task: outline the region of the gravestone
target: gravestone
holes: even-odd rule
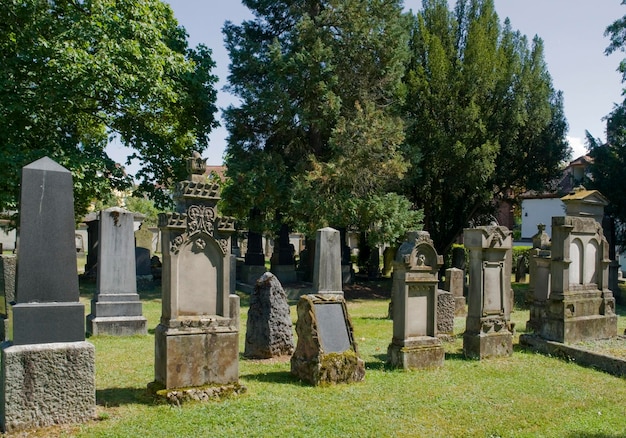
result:
[[[153,390],[164,389],[159,394],[167,395],[173,389],[185,387],[216,387],[220,385],[238,384],[239,326],[239,296],[230,295],[230,237],[234,230],[234,219],[218,216],[216,206],[219,199],[219,185],[204,178],[205,160],[196,155],[188,160],[189,179],[177,184],[175,194],[176,212],[159,214],[159,224],[161,231],[163,256],[162,279],[162,316],[155,332],[155,383],[150,385]]]
[[[297,306],[298,318],[296,328],[298,339],[295,351],[291,359],[291,373],[303,380],[314,385],[320,385],[332,383],[349,383],[363,380],[365,373],[364,362],[359,357],[353,334],[353,328],[343,296],[341,277],[340,232],[331,228],[317,229],[314,265],[314,294],[302,295]]]
[[[296,326],[296,332],[298,336],[296,348],[291,360],[291,373],[303,381],[316,385],[359,382],[363,380],[365,375],[364,361],[358,356],[357,345],[354,340],[353,327],[347,309],[345,301],[341,295],[311,295],[301,295],[297,307],[298,320]]]
[[[79,301],[78,279],[76,261],[74,212],[72,178],[70,172],[49,158],[45,157],[22,168],[20,211],[20,237],[16,286],[16,303],[13,307],[13,343],[2,343],[2,389],[0,399],[0,428],[7,432],[48,425],[86,421],[95,417],[95,350],[93,345],[85,341],[84,307]]]
[[[455,303],[455,316],[467,316],[466,299],[463,294],[465,281],[464,276],[464,271],[461,269],[455,267],[446,269],[445,278],[445,284],[444,289],[453,295]]]
[[[545,224],[538,224],[538,233],[533,236],[533,248],[530,253],[529,264],[529,282],[528,293],[526,300],[529,304],[529,319],[526,325],[527,331],[534,332],[539,332],[542,322],[545,317],[546,305],[550,295],[551,269],[551,253],[550,249],[551,245],[549,237],[545,231]]]
[[[549,296],[546,301],[544,317],[540,320],[539,335],[544,339],[564,343],[611,338],[617,336],[617,316],[615,312],[615,301],[609,287],[608,270],[610,262],[608,244],[598,218],[602,218],[602,210],[608,201],[598,192],[580,188],[561,199],[566,204],[566,217],[552,217],[552,246]]]
[[[99,226],[99,222],[97,213],[93,212],[85,216],[83,221],[87,226],[87,235],[86,262],[84,268],[84,276],[88,278],[95,278],[97,274],[98,246]]]
[[[12,254],[7,254],[5,255],[0,253],[0,318],[2,319],[0,327],[0,342],[7,340],[9,329],[9,309],[11,304],[15,299],[16,262],[16,256]]]
[[[143,223],[138,230],[134,232],[134,242],[135,240],[134,250],[136,270],[136,276],[141,278],[152,279],[151,262],[151,255],[153,234]]]
[[[113,207],[99,212],[99,236],[96,292],[91,302],[91,314],[87,316],[87,331],[95,336],[103,334],[119,336],[128,335],[147,335],[147,320],[142,314],[142,304],[137,293],[137,281],[135,265],[135,247],[133,231],[133,213],[118,207]]]
[[[314,262],[313,285],[313,290],[315,294],[328,294],[343,295],[342,284],[340,237],[339,231],[329,227],[317,230],[316,235],[315,257]]]
[[[250,297],[250,305],[248,313],[244,357],[255,358],[263,359],[292,354],[294,350],[293,332],[289,306],[286,295],[278,278],[270,272],[266,272],[256,283],[255,288]]]
[[[275,245],[271,259],[271,271],[279,280],[282,284],[293,283],[297,281],[295,266],[295,248],[291,243],[289,237],[289,228],[286,224],[282,224],[280,228],[279,235]]]
[[[393,337],[387,351],[387,362],[391,367],[407,369],[417,369],[443,366],[445,352],[437,331],[437,292],[439,267],[443,264],[442,256],[438,255],[428,232],[411,232],[397,251],[393,271]]]
[[[437,336],[443,340],[451,340],[454,332],[455,303],[455,299],[451,292],[443,290],[437,290]]]
[[[468,314],[466,320],[466,328],[463,338],[463,350],[466,357],[480,359],[502,356],[508,356],[512,354],[512,331],[510,326],[511,298],[511,272],[509,263],[512,246],[511,232],[505,226],[484,226],[464,230],[464,246],[470,250],[469,273]]]

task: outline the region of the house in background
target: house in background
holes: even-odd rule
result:
[[[585,184],[590,179],[589,166],[592,162],[591,157],[584,155],[572,161],[564,168],[560,179],[556,181],[552,190],[540,193],[531,191],[521,195],[521,239],[525,241],[530,241],[537,232],[537,224],[544,224],[546,227],[546,233],[551,236],[551,230],[552,216],[565,216],[565,206],[561,199],[564,196],[569,194],[577,187]]]

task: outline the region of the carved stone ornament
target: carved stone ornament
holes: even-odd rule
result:
[[[215,209],[211,207],[196,205],[191,205],[187,211],[187,230],[190,236],[191,236],[199,232],[203,232],[213,237],[215,214]]]

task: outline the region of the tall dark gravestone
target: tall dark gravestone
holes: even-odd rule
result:
[[[18,252],[16,303],[13,307],[13,343],[7,342],[2,345],[2,357],[0,403],[0,428],[6,432],[57,424],[87,421],[95,416],[95,350],[93,345],[85,341],[84,306],[79,301],[79,295],[75,243],[75,230],[72,180],[70,172],[49,158],[45,157],[22,169],[20,216],[20,240]]]

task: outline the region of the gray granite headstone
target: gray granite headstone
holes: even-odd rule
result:
[[[146,318],[142,316],[142,304],[137,293],[137,280],[135,270],[135,244],[133,232],[133,213],[118,207],[113,207],[100,212],[99,217],[100,227],[98,252],[97,279],[96,293],[91,303],[91,313],[87,318],[87,331],[95,335],[101,334],[120,335],[146,334]]]
[[[17,345],[53,342],[65,342],[84,341],[84,306],[79,301],[78,277],[76,259],[73,190],[71,173],[48,157],[44,157],[22,168],[20,215],[20,238],[16,290],[16,304],[13,308],[14,331],[13,343]]]
[[[336,294],[343,295],[342,284],[341,257],[341,251],[340,232],[332,228],[329,227],[317,230],[316,237],[316,248],[314,266],[313,289],[315,294]]]

